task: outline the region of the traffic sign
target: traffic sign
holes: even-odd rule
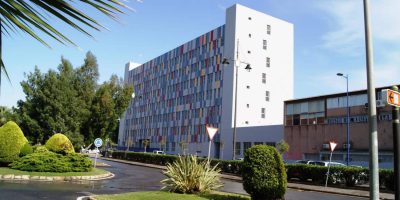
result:
[[[330,149],[332,153],[337,145],[337,143],[333,142],[329,142],[330,144]]]
[[[386,90],[382,90],[382,99],[384,103],[392,106],[399,107],[400,107],[400,93],[396,91],[388,89],[384,89]]]
[[[97,147],[101,147],[103,143],[102,139],[100,138],[96,138],[94,142],[94,145]]]
[[[210,127],[211,126],[206,126],[207,132],[209,136],[210,140],[212,140],[218,130],[218,128]]]

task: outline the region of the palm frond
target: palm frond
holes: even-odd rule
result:
[[[105,28],[93,18],[87,15],[72,4],[77,3],[84,4],[98,11],[114,20],[116,19],[116,15],[120,13],[124,13],[122,9],[130,9],[126,5],[119,0],[36,0],[32,0],[28,1],[24,0],[0,0],[0,50],[1,48],[1,38],[3,33],[10,35],[11,32],[23,31],[44,45],[50,47],[47,42],[38,35],[37,31],[41,32],[59,42],[63,44],[71,44],[75,46],[77,45],[66,36],[48,23],[48,20],[45,16],[55,17],[74,29],[90,37],[93,37],[86,28],[92,29],[98,31]],[[8,79],[9,78],[0,52],[0,86],[1,84],[1,72],[4,72]]]

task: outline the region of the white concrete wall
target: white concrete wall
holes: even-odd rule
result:
[[[254,140],[276,142],[283,138],[282,132],[276,133],[255,134],[256,136],[251,136],[253,130],[249,127],[283,125],[283,120],[284,100],[293,99],[293,25],[289,23],[243,6],[239,5],[235,5],[227,9],[225,29],[225,43],[224,56],[231,59],[230,65],[224,67],[223,103],[221,137],[225,144],[224,160],[232,157],[232,129],[234,125],[235,71],[235,62],[231,61],[235,59],[238,66],[237,111],[236,127],[240,128],[244,127],[248,127],[251,129],[242,130],[239,137],[239,130],[236,137],[238,142],[250,137]],[[266,73],[266,84],[262,84],[262,73]],[[249,63],[252,69],[250,72],[245,70],[246,64],[244,63]],[[267,40],[267,50],[263,50],[263,40]],[[261,108],[265,108],[265,118],[261,118]],[[267,34],[267,25],[271,25],[271,35]],[[269,57],[271,62],[269,67],[266,66],[266,58]],[[265,100],[267,90],[270,94],[269,102]]]

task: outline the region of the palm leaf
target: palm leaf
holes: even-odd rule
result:
[[[29,35],[44,45],[50,47],[46,41],[35,32],[41,32],[59,42],[63,44],[71,44],[75,46],[77,45],[75,43],[48,23],[48,19],[44,16],[55,17],[74,29],[90,37],[93,37],[87,30],[87,28],[97,31],[105,28],[93,18],[87,15],[72,4],[78,4],[87,5],[116,21],[116,14],[124,13],[122,9],[130,9],[119,0],[28,0],[0,0],[0,87],[2,71],[9,80],[9,77],[7,71],[2,59],[1,51],[2,45],[1,41],[3,33],[9,34],[21,31]]]

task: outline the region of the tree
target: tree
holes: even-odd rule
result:
[[[6,107],[2,106],[0,106],[0,126],[1,126],[8,122],[9,121],[16,121],[16,117],[17,118],[14,112],[10,109]]]
[[[290,148],[288,143],[284,140],[280,140],[276,145],[276,148],[278,151],[282,156],[287,152],[289,151],[289,147]]]
[[[89,28],[98,31],[104,28],[102,25],[93,18],[81,11],[78,7],[83,6],[91,8],[115,20],[118,13],[123,13],[122,8],[129,8],[119,0],[100,0],[92,1],[94,0],[76,1],[78,2],[63,0],[33,0],[29,1],[13,0],[2,0],[0,3],[0,8],[2,12],[0,12],[0,85],[1,83],[1,72],[4,72],[8,79],[8,75],[2,59],[2,37],[3,31],[9,35],[13,32],[21,31],[29,35],[46,46],[50,46],[34,31],[39,31],[63,44],[70,44],[75,45],[73,41],[71,40],[48,23],[48,19],[52,17],[59,19],[60,21],[69,26],[90,37],[93,36],[84,28]]]
[[[105,138],[110,137],[116,141],[117,136],[116,131],[119,117],[127,107],[130,100],[133,88],[123,83],[123,81],[116,76],[112,76],[109,82],[98,85],[97,82],[99,76],[97,62],[94,55],[88,52],[85,59],[84,63],[81,67],[74,69],[69,61],[63,58],[62,59],[57,71],[53,70],[43,73],[36,68],[34,72],[28,74],[27,79],[21,82],[23,90],[26,95],[25,101],[20,100],[16,110],[21,126],[28,138],[36,143],[42,143],[55,133],[62,132],[72,141],[76,150],[77,150],[86,143],[92,143],[95,137]]]
[[[150,143],[151,142],[147,139],[146,139],[142,141],[142,143],[144,147],[144,152],[146,152],[147,147]]]
[[[114,74],[109,81],[105,82],[97,89],[92,103],[91,110],[91,117],[88,123],[89,126],[88,129],[89,138],[94,137],[100,137],[104,138],[109,136],[112,141],[117,141],[117,135],[115,130],[118,126],[118,119],[126,109],[130,100],[131,100],[131,95],[133,91],[133,87],[126,84]]]

